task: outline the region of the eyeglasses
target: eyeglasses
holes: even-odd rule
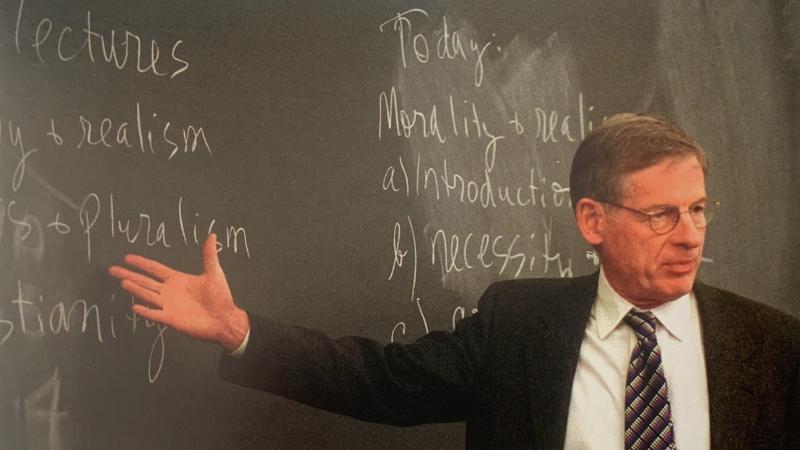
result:
[[[694,204],[686,211],[681,212],[677,206],[670,206],[654,211],[643,211],[612,202],[601,200],[597,201],[629,211],[644,216],[644,220],[647,220],[651,229],[657,234],[666,234],[672,231],[677,225],[682,214],[688,213],[695,227],[699,229],[705,228],[713,219],[719,206],[720,202],[715,200]]]

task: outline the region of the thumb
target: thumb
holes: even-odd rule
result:
[[[217,252],[217,244],[216,234],[212,233],[207,238],[203,246],[203,256],[204,272],[207,273],[215,272],[221,270]]]

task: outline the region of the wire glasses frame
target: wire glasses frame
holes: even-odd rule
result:
[[[714,218],[720,204],[720,202],[715,200],[711,200],[693,205],[688,210],[681,212],[677,206],[671,206],[655,211],[643,211],[612,202],[595,199],[597,201],[641,215],[648,223],[653,232],[662,235],[671,232],[677,225],[682,214],[688,213],[695,227],[699,229],[705,228]]]

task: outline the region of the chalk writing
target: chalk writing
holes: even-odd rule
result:
[[[391,280],[394,274],[396,268],[403,266],[403,261],[409,250],[401,250],[400,247],[401,227],[399,222],[396,222],[394,227],[393,234],[393,259],[392,268],[390,273],[387,279]]]
[[[0,227],[7,221],[14,225],[14,239],[21,242],[27,240],[32,232],[52,231],[58,235],[68,235],[78,230],[83,237],[87,263],[93,262],[94,244],[98,233],[129,245],[143,244],[147,247],[158,247],[169,248],[177,242],[187,246],[201,244],[208,235],[216,232],[220,237],[217,243],[218,252],[230,250],[235,254],[244,256],[248,259],[252,259],[247,230],[243,225],[219,223],[216,218],[203,216],[200,211],[192,210],[186,212],[183,195],[178,198],[175,208],[175,215],[168,219],[159,219],[147,211],[122,214],[118,206],[119,201],[113,193],[101,195],[93,192],[84,196],[79,206],[69,210],[75,215],[64,216],[57,210],[45,225],[39,225],[39,219],[20,206],[16,199],[0,199]]]
[[[410,215],[406,219],[410,238],[404,248],[402,242],[402,227],[399,222],[395,222],[393,230],[393,234],[392,245],[394,249],[395,255],[389,279],[394,275],[395,269],[403,267],[403,262],[409,251],[412,251],[413,263],[411,269],[411,279],[410,300],[415,304],[417,312],[426,334],[430,331],[428,323],[422,305],[422,299],[417,293],[418,260],[418,246],[414,223]],[[402,321],[396,324],[393,328],[390,335],[390,341],[394,342],[396,333],[398,328],[402,328],[402,335],[406,335],[406,323]]]
[[[425,334],[429,333],[430,329],[428,324],[427,319],[422,306],[422,300],[419,296],[415,300],[416,310],[423,328]],[[400,321],[395,324],[392,329],[390,335],[390,342],[396,342],[397,335],[396,334],[399,328],[400,330],[400,335],[405,336],[407,326],[405,321]]]
[[[143,115],[141,104],[137,101],[134,108],[134,116],[131,120],[115,121],[107,117],[93,119],[82,114],[78,115],[78,120],[82,134],[75,148],[80,149],[84,147],[97,147],[130,149],[134,148],[143,153],[164,155],[169,161],[177,155],[192,154],[199,151],[213,157],[212,149],[205,134],[204,127],[191,124],[173,127],[171,122],[158,119],[158,112]]]
[[[484,117],[490,115],[484,111],[480,111],[476,103],[465,99],[458,99],[452,94],[443,95],[442,105],[435,102],[425,105],[400,105],[396,86],[392,86],[387,90],[381,91],[378,96],[378,139],[382,140],[388,131],[399,137],[410,138],[414,136],[420,136],[440,144],[448,143],[448,138],[459,137],[484,141],[484,163],[489,172],[493,169],[499,143],[507,137],[490,127]],[[512,133],[523,135],[527,128],[535,130],[535,139],[542,144],[555,144],[563,141],[573,144],[583,139],[594,127],[593,111],[596,107],[585,104],[584,94],[579,91],[575,104],[575,114],[534,106],[531,111],[536,122],[526,125],[519,115],[519,111],[513,111],[514,118],[508,121]]]
[[[431,17],[426,10],[415,8],[398,13],[379,25],[379,31],[384,33],[384,28],[390,25],[397,35],[402,68],[407,68],[410,61],[415,61],[420,64],[425,64],[431,61],[431,47],[435,45],[435,50],[434,54],[437,60],[445,62],[456,60],[460,60],[473,63],[472,75],[474,86],[479,87],[484,83],[484,63],[487,49],[492,48],[496,49],[498,53],[502,52],[501,46],[492,47],[491,41],[481,42],[473,38],[467,38],[455,27],[449,24],[446,16],[442,16],[442,28],[429,35],[415,32],[415,24],[418,19],[425,21]]]
[[[414,128],[418,129],[422,136],[426,138],[434,137],[441,143],[446,142],[446,138],[442,136],[438,123],[439,123],[437,109],[435,104],[430,107],[430,112],[427,117],[424,112],[412,108],[411,112],[399,107],[397,97],[396,89],[393,85],[388,94],[384,91],[379,94],[379,121],[378,134],[379,140],[382,139],[384,126],[389,130],[395,129],[397,136],[411,137]],[[386,116],[384,120],[384,112]]]
[[[447,133],[443,134],[439,125],[439,119],[437,105],[425,106],[422,111],[415,107],[403,108],[398,104],[397,89],[393,86],[387,91],[382,91],[378,97],[379,116],[378,137],[380,141],[383,137],[384,128],[388,131],[394,130],[396,135],[400,137],[410,138],[415,132],[425,138],[435,138],[441,144],[447,143]],[[489,171],[493,170],[499,142],[505,139],[505,136],[491,130],[486,121],[482,119],[476,104],[467,100],[459,102],[454,99],[453,95],[448,95],[448,105],[445,109],[450,126],[449,131],[453,137],[461,136],[478,140],[484,142],[484,167]],[[431,112],[426,115],[428,108]]]
[[[586,259],[590,261],[595,267],[600,265],[599,255],[596,251],[592,250],[586,250],[585,255]]]
[[[85,238],[87,261],[91,262],[93,235],[108,229],[107,237],[131,244],[142,243],[148,247],[160,246],[167,249],[171,246],[170,242],[180,242],[171,237],[180,233],[184,245],[200,244],[204,237],[216,232],[223,237],[217,243],[217,250],[231,249],[235,255],[243,253],[247,258],[251,258],[247,230],[241,225],[218,225],[215,218],[203,219],[204,224],[201,229],[200,213],[195,211],[193,215],[186,216],[183,204],[183,196],[179,197],[175,209],[176,213],[175,221],[154,219],[151,213],[140,211],[126,217],[121,216],[117,207],[118,199],[112,194],[101,196],[96,193],[89,193],[84,198],[78,213],[80,229]],[[217,225],[224,230],[218,233]],[[101,219],[104,223],[97,223]],[[198,231],[203,234],[198,236]]]
[[[561,254],[553,251],[552,238],[553,234],[552,219],[545,224],[542,244],[540,244],[535,232],[527,236],[516,234],[503,235],[483,232],[451,233],[440,227],[428,238],[432,265],[438,264],[444,277],[447,273],[490,269],[499,276],[508,274],[514,278],[526,273],[551,274],[551,264],[555,264],[557,269],[556,274],[560,277],[572,277],[572,262],[570,258],[563,258]]]
[[[18,159],[12,178],[11,186],[14,193],[18,191],[24,179],[26,170],[28,157],[39,150],[35,148],[26,151],[23,136],[22,130],[19,124],[16,124],[11,120],[4,121],[0,116],[0,145],[4,144],[4,134],[10,146],[14,149]]]
[[[33,336],[56,336],[69,333],[87,334],[99,343],[107,343],[109,339],[118,339],[118,322],[128,321],[127,329],[131,336],[137,334],[137,326],[141,319],[136,314],[131,313],[122,318],[104,312],[102,304],[79,298],[69,301],[59,301],[54,303],[46,299],[44,294],[40,294],[34,299],[26,295],[32,285],[26,284],[24,289],[22,280],[17,279],[17,294],[9,302],[17,313],[12,317],[0,317],[0,352],[4,351],[3,346],[15,332]],[[168,327],[145,320],[145,329],[155,328],[156,332],[147,357],[147,374],[149,383],[154,383],[158,378],[165,363],[166,345],[165,331]],[[113,302],[116,295],[112,294],[109,301]],[[134,301],[131,296],[130,301]]]
[[[390,334],[390,342],[395,342],[395,334],[400,327],[401,331],[401,335],[405,336],[406,332],[406,323],[401,321],[396,324],[392,329],[391,333]],[[4,322],[0,321],[0,325]]]
[[[58,233],[63,235],[68,234],[72,231],[72,228],[67,224],[61,221],[61,213],[57,211],[55,217],[47,226],[48,229],[54,229]]]
[[[424,210],[430,223],[422,229],[425,237],[419,240],[423,263],[439,269],[443,288],[472,296],[476,278],[516,278],[526,276],[573,277],[573,259],[562,251],[558,235],[573,233],[553,225],[554,217],[571,217],[570,187],[566,178],[570,152],[601,120],[585,93],[565,83],[561,93],[552,91],[562,80],[533,80],[530,86],[518,86],[515,72],[493,65],[514,54],[492,58],[503,50],[494,46],[495,34],[483,42],[468,22],[420,8],[408,8],[386,17],[377,30],[390,36],[397,61],[395,82],[377,91],[377,141],[389,145],[402,139],[403,150],[392,157],[379,178],[381,191],[393,196],[402,196],[412,200],[412,208]],[[396,221],[391,236],[391,260],[385,260],[389,280],[412,276],[407,263],[416,245],[410,239],[415,227]],[[389,338],[394,341],[409,333],[415,323],[428,330],[423,289],[410,298],[417,308],[417,319],[396,321]],[[449,325],[453,326],[476,308],[460,306],[453,309]],[[495,72],[509,76],[495,81]],[[479,217],[474,225],[469,224],[472,217]],[[565,243],[572,251],[574,242]]]
[[[536,132],[535,136],[541,143],[556,143],[563,139],[570,143],[575,143],[581,141],[594,128],[594,123],[591,115],[595,108],[593,105],[586,106],[584,102],[584,94],[579,92],[577,98],[577,118],[568,113],[560,113],[556,110],[550,110],[540,107],[534,107],[533,111],[536,119]],[[519,135],[523,133],[524,128],[518,128]],[[515,111],[515,120],[517,120],[517,114]]]
[[[174,78],[188,71],[190,63],[180,56],[182,40],[175,40],[170,47],[170,56],[167,60],[161,59],[162,47],[157,40],[144,38],[130,30],[125,30],[117,34],[116,29],[108,32],[98,30],[94,27],[91,10],[86,10],[84,26],[77,30],[68,25],[58,25],[50,18],[44,17],[39,20],[28,44],[34,49],[39,63],[46,64],[53,62],[68,62],[81,55],[86,55],[91,63],[104,62],[114,69],[121,70],[131,67],[138,73],[164,77]],[[20,0],[14,36],[17,54],[22,52],[23,39],[27,37],[22,27],[23,23],[25,0]]]
[[[406,246],[401,244],[402,228],[400,222],[395,222],[393,229],[393,234],[392,245],[394,253],[391,272],[388,278],[391,280],[395,273],[395,269],[403,267],[403,263],[409,251],[413,252],[412,253],[413,264],[411,268],[412,274],[412,279],[410,299],[413,302],[418,300],[416,293],[416,285],[418,270],[418,250],[414,225],[411,216],[407,216],[407,220],[410,239]]]
[[[50,122],[50,130],[46,134],[47,137],[50,137],[55,145],[59,146],[63,145],[63,139],[60,134],[56,133],[55,122],[51,117]]]
[[[441,159],[441,167],[425,166],[419,153],[416,160],[410,167],[406,167],[403,157],[399,156],[397,166],[391,165],[385,170],[381,185],[383,191],[404,192],[407,197],[418,197],[427,191],[436,200],[451,199],[465,205],[471,205],[486,208],[496,208],[500,206],[515,207],[537,207],[541,208],[556,207],[571,207],[571,200],[569,196],[569,188],[558,182],[548,182],[535,167],[530,169],[527,184],[514,186],[506,184],[507,180],[484,169],[481,179],[472,179],[451,169],[446,158]]]
[[[0,242],[3,242],[2,241],[4,230],[5,221],[7,213],[6,212],[6,208],[3,206],[4,200],[3,198],[0,198]]]
[[[459,306],[454,309],[451,320],[451,329],[455,331],[458,321],[465,319],[466,310],[464,306]],[[474,314],[478,312],[478,308],[471,308],[471,314]]]
[[[7,202],[4,215],[15,227],[15,237],[22,241],[26,240],[32,231],[32,226],[30,216],[27,211],[17,216],[16,209],[17,200],[11,200]]]

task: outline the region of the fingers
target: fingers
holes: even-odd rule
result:
[[[149,308],[143,305],[138,304],[134,304],[131,308],[133,312],[137,315],[142,317],[148,320],[153,321],[169,326],[166,322],[167,318],[163,310]]]
[[[156,261],[138,255],[131,254],[124,256],[124,262],[129,265],[138,269],[162,281],[167,279],[176,273],[176,271]]]
[[[121,283],[122,288],[144,302],[151,306],[159,308],[163,308],[163,302],[159,294],[129,280],[125,279]]]
[[[207,238],[203,246],[203,255],[204,271],[207,273],[216,271],[221,269],[217,253],[216,234],[212,233]]]
[[[163,284],[149,277],[118,266],[111,266],[108,270],[109,274],[121,280],[129,280],[145,288],[157,293],[160,292],[162,285]]]

